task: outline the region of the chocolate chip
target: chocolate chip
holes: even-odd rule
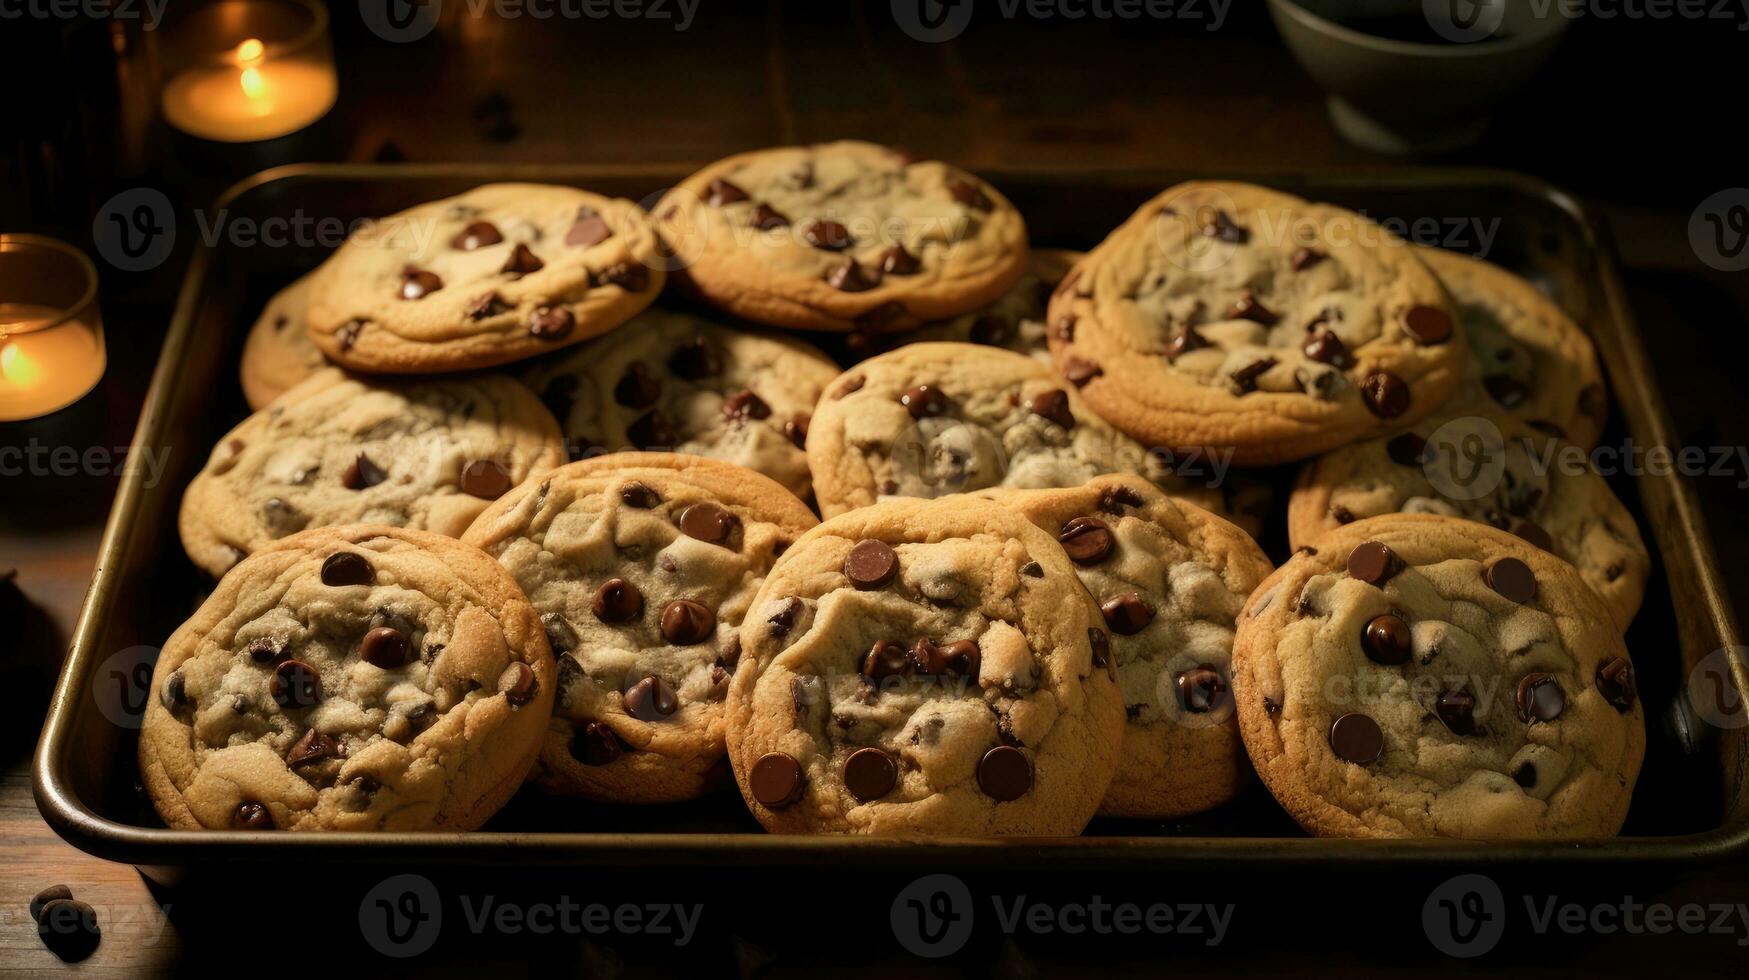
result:
[[[861,674],[865,677],[876,681],[892,676],[900,676],[908,674],[912,671],[914,664],[908,651],[900,644],[891,640],[880,640],[875,643],[864,657],[860,669]]]
[[[1426,440],[1413,433],[1403,433],[1388,440],[1386,447],[1387,454],[1396,464],[1408,466],[1423,466],[1428,457]]]
[[[1108,628],[1120,635],[1134,635],[1146,627],[1156,614],[1155,607],[1143,600],[1138,592],[1127,592],[1109,597],[1102,602],[1100,607]]]
[[[669,602],[663,609],[660,620],[661,634],[672,644],[683,646],[701,643],[713,634],[716,622],[714,612],[708,607],[694,600],[681,599]]]
[[[1043,418],[1065,429],[1073,428],[1076,422],[1070,407],[1069,398],[1065,390],[1053,389],[1034,395],[1029,402],[1029,412]]]
[[[640,509],[651,509],[660,504],[662,499],[659,493],[644,483],[637,481],[633,481],[621,486],[619,493],[622,502],[628,506]]]
[[[1073,341],[1078,318],[1073,314],[1066,314],[1053,323],[1051,327],[1051,335],[1056,339],[1066,343]]]
[[[478,321],[507,312],[512,309],[497,292],[491,292],[475,298],[464,308],[465,315],[471,320]]]
[[[1338,504],[1333,504],[1329,509],[1330,516],[1340,524],[1344,525],[1354,522],[1356,519],[1355,515],[1345,506]]]
[[[1109,525],[1098,518],[1090,516],[1080,516],[1071,519],[1062,526],[1058,536],[1059,542],[1072,560],[1081,565],[1094,565],[1104,560],[1115,547],[1115,537]]]
[[[544,632],[555,654],[562,655],[576,649],[579,643],[579,638],[576,632],[562,615],[556,612],[549,612],[541,616]]]
[[[955,178],[949,181],[947,186],[950,194],[956,202],[975,210],[990,211],[994,205],[977,184],[967,179]]]
[[[1347,558],[1347,571],[1350,576],[1366,583],[1378,586],[1395,574],[1400,566],[1396,556],[1387,545],[1377,541],[1368,541],[1356,546]]]
[[[818,220],[809,225],[804,231],[803,238],[812,247],[828,251],[842,251],[855,243],[846,227],[837,221]]]
[[[1289,266],[1295,272],[1303,271],[1321,262],[1327,257],[1323,252],[1313,249],[1302,247],[1295,250],[1290,257]]]
[[[71,900],[73,896],[71,889],[66,884],[54,884],[40,891],[32,898],[28,906],[31,917],[34,921],[40,920],[42,907],[51,901],[62,900]]]
[[[407,636],[399,630],[387,626],[375,628],[366,633],[360,644],[359,651],[360,658],[371,665],[387,670],[400,668],[406,661],[410,646]]]
[[[738,518],[713,503],[699,502],[688,506],[681,512],[676,522],[683,533],[698,540],[719,544],[726,542],[738,523]]]
[[[1169,342],[1165,350],[1168,360],[1174,362],[1185,353],[1211,346],[1208,342],[1195,328],[1187,327]]]
[[[1545,551],[1551,551],[1553,546],[1552,538],[1549,532],[1536,523],[1526,519],[1518,518],[1513,518],[1507,528],[1509,532],[1538,548]]]
[[[846,378],[834,393],[834,400],[839,400],[861,389],[865,383],[865,377],[859,373]]]
[[[486,500],[496,500],[512,487],[511,476],[503,466],[493,460],[481,459],[469,462],[461,469],[458,484],[463,493]]]
[[[515,708],[529,703],[534,697],[538,687],[536,675],[528,663],[514,662],[509,665],[501,676],[498,683],[498,691],[504,695],[508,704]]]
[[[1522,678],[1516,690],[1515,699],[1520,719],[1528,723],[1534,721],[1549,722],[1557,718],[1564,710],[1565,696],[1555,678],[1548,673],[1532,672]]]
[[[286,653],[281,644],[269,638],[258,638],[249,644],[247,651],[253,661],[262,664],[275,662],[285,657]]]
[[[1325,329],[1315,334],[1303,345],[1303,352],[1308,358],[1345,370],[1353,365],[1353,359],[1346,346],[1337,335]]]
[[[749,216],[749,225],[757,230],[770,231],[788,226],[789,221],[787,217],[762,201],[753,209]]]
[[[1202,225],[1201,232],[1205,237],[1209,237],[1233,244],[1244,244],[1249,242],[1250,232],[1236,224],[1226,212],[1218,210]]]
[[[386,472],[361,452],[355,459],[342,473],[341,480],[343,487],[350,490],[359,490],[380,484],[388,478]]]
[[[1207,713],[1220,706],[1228,690],[1227,681],[1213,665],[1204,664],[1177,674],[1175,681],[1177,698],[1182,709],[1190,713]]]
[[[632,362],[614,385],[613,394],[616,403],[629,408],[640,409],[646,408],[655,403],[661,395],[661,382],[651,374],[641,362]]]
[[[529,325],[530,334],[541,339],[560,339],[570,334],[575,326],[575,316],[568,307],[544,305],[538,307],[530,314]]]
[[[590,247],[611,237],[613,233],[604,218],[593,208],[585,206],[580,208],[572,227],[568,230],[565,239],[565,245],[576,247]]]
[[[913,418],[918,419],[945,414],[951,406],[948,397],[936,386],[924,384],[913,387],[900,395],[899,400]]]
[[[470,251],[497,244],[504,240],[496,226],[489,222],[478,221],[469,224],[452,238],[449,244],[452,249]]]
[[[772,627],[772,632],[779,636],[787,635],[793,627],[797,617],[803,608],[803,603],[798,598],[789,597],[781,608],[767,619],[767,623]]]
[[[1484,578],[1486,584],[1498,594],[1510,601],[1520,604],[1528,603],[1534,599],[1538,590],[1535,575],[1527,565],[1519,559],[1508,557],[1496,560],[1485,569]]]
[[[713,206],[720,207],[724,205],[748,200],[749,196],[745,191],[735,184],[721,178],[712,180],[708,187],[707,194],[707,202]]]
[[[1329,741],[1335,754],[1345,761],[1366,765],[1378,759],[1384,748],[1383,734],[1377,723],[1368,716],[1360,713],[1347,713],[1336,719],[1330,728]]]
[[[72,899],[55,899],[43,904],[40,910],[37,926],[39,940],[63,962],[78,962],[87,959],[101,943],[101,931],[94,908],[85,902]]]
[[[1435,705],[1435,715],[1454,735],[1467,736],[1475,733],[1474,711],[1476,704],[1476,698],[1467,691],[1453,690],[1440,693]]]
[[[722,402],[721,411],[728,419],[764,419],[770,416],[771,408],[764,400],[750,390],[744,389],[731,395]]]
[[[1065,361],[1062,371],[1063,377],[1078,387],[1083,387],[1094,378],[1103,374],[1103,369],[1096,363],[1079,357],[1069,356]]]
[[[1240,319],[1254,322],[1266,327],[1272,326],[1280,320],[1278,315],[1261,304],[1255,297],[1251,290],[1242,290],[1240,297],[1227,311],[1225,319]]]
[[[1626,658],[1617,656],[1599,664],[1596,673],[1596,685],[1603,698],[1620,712],[1625,713],[1631,709],[1637,695],[1637,683],[1633,667]]]
[[[308,730],[291,748],[286,757],[287,764],[294,768],[298,766],[339,756],[343,753],[340,743],[314,728]]]
[[[977,318],[969,328],[968,339],[973,343],[991,346],[999,346],[1011,339],[1014,329],[1012,323],[1005,318],[991,314],[987,314]]]
[[[864,590],[879,589],[891,582],[898,572],[899,564],[896,552],[890,545],[876,539],[863,539],[850,549],[844,562],[843,571],[857,589]]]
[[[1031,789],[1033,782],[1033,768],[1024,751],[1013,746],[1003,745],[991,748],[980,760],[977,770],[979,788],[988,796],[1000,802],[1013,801],[1023,796]]]
[[[648,722],[656,721],[671,715],[678,709],[678,698],[673,687],[660,677],[649,675],[640,680],[624,693],[622,700],[625,710],[635,718]]]
[[[269,809],[263,804],[253,801],[240,803],[231,818],[231,825],[234,829],[262,831],[275,829],[275,823]]]
[[[1482,379],[1483,387],[1494,400],[1505,408],[1512,409],[1522,404],[1530,394],[1529,387],[1515,378],[1505,375],[1490,375]]]
[[[1513,774],[1514,781],[1520,786],[1527,789],[1535,787],[1537,777],[1537,773],[1533,763],[1525,762],[1516,769]]]
[[[714,347],[702,337],[695,337],[676,348],[670,355],[667,363],[670,371],[683,379],[694,381],[718,375],[722,369],[722,362]]]
[[[336,552],[328,557],[322,565],[320,577],[323,584],[334,587],[369,584],[374,580],[374,570],[368,560],[355,552]]]
[[[609,764],[621,757],[626,747],[612,730],[600,722],[591,721],[576,730],[570,743],[570,753],[583,765],[597,767]]]
[[[1045,575],[1039,562],[1033,560],[1029,560],[1020,567],[1020,573],[1028,577],[1041,578]]]
[[[800,799],[804,788],[804,782],[800,764],[790,755],[778,751],[761,756],[749,770],[748,787],[755,801],[768,808],[777,809],[791,805]]]
[[[882,254],[881,268],[888,275],[906,276],[916,274],[921,268],[920,260],[901,245],[894,244]]]
[[[969,640],[957,641],[943,645],[936,645],[926,637],[917,639],[910,652],[910,657],[919,673],[929,676],[947,676],[976,677],[981,663],[981,654],[976,642]]]
[[[784,423],[784,433],[795,446],[799,449],[805,448],[811,417],[808,413],[799,413]]]
[[[637,449],[668,449],[674,447],[680,440],[680,436],[673,427],[659,411],[652,410],[639,417],[626,427],[626,438]]]
[[[603,623],[624,623],[634,619],[642,612],[643,598],[639,589],[627,580],[616,577],[606,581],[597,590],[592,601],[592,614]]]
[[[1410,405],[1411,397],[1409,386],[1398,376],[1390,372],[1380,371],[1370,375],[1361,384],[1361,394],[1366,407],[1376,416],[1382,418],[1395,418],[1407,411]]]
[[[545,263],[525,244],[519,242],[514,248],[499,272],[514,278],[520,278],[538,271],[543,268]]]
[[[1394,614],[1382,614],[1369,621],[1363,632],[1363,646],[1369,659],[1384,665],[1396,665],[1408,661],[1411,651],[1411,640],[1410,631],[1404,620]]]
[[[169,675],[160,692],[160,701],[167,710],[174,711],[184,706],[187,702],[186,689],[186,679],[182,672],[179,670]]]
[[[1419,305],[1410,309],[1405,317],[1404,326],[1406,332],[1421,345],[1433,345],[1443,343],[1451,337],[1454,329],[1450,315],[1443,311],[1433,307]]]
[[[1096,668],[1105,668],[1111,663],[1111,648],[1109,636],[1105,631],[1095,627],[1089,627],[1088,632],[1092,662]]]
[[[275,702],[282,708],[290,709],[311,707],[323,699],[319,672],[309,664],[293,659],[288,659],[277,666],[270,684],[270,692]]]
[[[887,794],[897,783],[897,766],[889,756],[879,749],[870,747],[857,750],[848,757],[843,768],[843,779],[846,789],[860,802],[871,802]]]
[[[1275,358],[1264,357],[1250,363],[1232,372],[1230,376],[1240,393],[1248,393],[1256,390],[1256,383],[1258,378],[1279,363]]]
[[[539,396],[543,404],[556,419],[563,422],[569,419],[571,411],[575,404],[575,395],[578,385],[577,378],[560,374],[549,380]]]
[[[1140,507],[1146,502],[1139,492],[1130,487],[1122,485],[1105,489],[1101,494],[1098,506],[1101,511],[1121,516],[1125,507]]]
[[[636,263],[617,263],[596,274],[597,284],[617,286],[627,292],[635,293],[645,290],[649,284],[649,269],[643,265]]]
[[[399,292],[400,298],[404,300],[417,300],[443,287],[443,280],[434,273],[409,266],[402,270],[402,281]]]
[[[347,351],[353,348],[360,336],[364,327],[368,321],[355,319],[345,323],[337,329],[335,335],[337,343],[342,351]]]

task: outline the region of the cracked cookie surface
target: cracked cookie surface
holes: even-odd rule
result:
[[[1280,568],[1254,592],[1238,624],[1233,680],[1242,734],[1256,770],[1281,805],[1307,830],[1325,836],[1579,839],[1612,836],[1622,827],[1645,747],[1644,722],[1630,657],[1602,602],[1568,564],[1506,532],[1444,517],[1391,514],[1338,528]]]
[[[653,209],[658,229],[677,258],[679,280],[711,303],[748,320],[790,328],[874,333],[909,328],[959,315],[997,300],[1024,271],[1028,250],[1025,226],[1017,210],[989,184],[941,161],[916,161],[899,151],[867,142],[839,142],[747,152],[712,163],[671,190]]]
[[[251,329],[242,352],[239,373],[245,398],[252,411],[263,409],[281,394],[305,380],[328,363],[307,332],[305,318],[309,294],[315,273],[309,273],[285,287],[272,297]]]
[[[1490,412],[1446,421],[1424,420],[1400,435],[1352,444],[1308,462],[1289,501],[1288,526],[1290,546],[1315,545],[1326,532],[1356,520],[1395,512],[1433,514],[1481,522],[1515,534],[1576,566],[1580,575],[1605,601],[1617,626],[1625,631],[1639,609],[1652,563],[1633,516],[1579,450],[1523,422]]]
[[[1359,214],[1245,184],[1194,181],[1169,189],[1143,206],[1069,273],[1051,301],[1049,341],[1056,366],[1098,413],[1146,445],[1172,448],[1231,447],[1237,465],[1259,465],[1295,460],[1408,424],[1436,409],[1458,384],[1466,352],[1462,329],[1444,289],[1408,244]]]
[[[689,313],[650,308],[626,323],[622,328],[533,368],[525,378],[557,418],[574,452],[638,450],[671,451],[720,459],[761,472],[805,499],[811,484],[803,447],[815,401],[841,370],[819,350],[790,338],[741,331]]]
[[[261,549],[226,576],[198,612],[168,639],[154,671],[139,748],[141,775],[161,817],[174,829],[467,831],[478,827],[513,795],[535,758],[553,701],[556,670],[538,619],[507,573],[480,551],[436,534],[373,525],[310,530]]]
[[[255,413],[218,440],[210,457],[184,493],[178,521],[182,542],[193,563],[216,577],[270,541],[312,527],[356,523],[380,523],[459,536],[488,503],[518,483],[563,462],[565,450],[556,424],[530,391],[511,378],[496,375],[418,380],[369,380],[324,368],[266,409]]]
[[[1083,585],[1100,605],[1110,639],[1127,716],[1120,763],[1099,809],[1102,815],[1165,819],[1203,811],[1231,799],[1250,777],[1230,691],[1230,665],[1235,624],[1244,601],[1274,568],[1246,531],[1200,508],[1171,499],[1141,477],[1109,474],[1072,489],[990,492],[993,499],[1016,510],[1064,544]]]
[[[1018,514],[989,500],[963,496],[937,501],[895,500],[830,519],[798,540],[766,577],[741,633],[742,655],[729,694],[729,756],[747,804],[768,831],[946,836],[1076,835],[1093,815],[1117,763],[1123,711],[1108,634],[1061,546]]]
[[[802,502],[759,473],[714,460],[679,454],[623,453],[567,465],[510,493],[481,516],[463,539],[496,557],[512,574],[540,614],[560,668],[560,691],[534,780],[548,790],[607,802],[650,803],[693,799],[724,783],[724,697],[739,658],[741,622],[774,559],[817,521]]]
[[[654,230],[637,203],[550,184],[492,184],[404,211],[361,227],[322,267],[306,313],[311,338],[328,358],[347,368],[368,373],[432,373],[488,367],[541,354],[607,332],[650,304],[665,282]]]
[[[926,342],[963,342],[999,347],[1034,357],[1049,365],[1050,356],[1046,335],[1046,312],[1051,293],[1070,268],[1083,257],[1083,253],[1057,249],[1035,249],[1030,252],[1027,270],[1008,291],[984,308],[898,335],[875,335],[876,344],[887,340],[887,349],[909,343]]]
[[[1470,362],[1458,389],[1439,412],[1447,418],[1476,414],[1506,414],[1585,449],[1595,446],[1607,421],[1608,399],[1593,344],[1582,328],[1557,304],[1529,282],[1493,264],[1450,251],[1428,248],[1417,252],[1452,294],[1470,349]]]
[[[1106,472],[1136,472],[1210,510],[1225,507],[1221,489],[1205,480],[1171,473],[1161,459],[1093,414],[1074,389],[1039,361],[1018,353],[980,345],[944,342],[911,344],[855,365],[830,385],[815,409],[806,447],[816,498],[823,514],[831,516],[879,501],[903,497],[936,497],[997,487],[1032,488],[1073,487]]]

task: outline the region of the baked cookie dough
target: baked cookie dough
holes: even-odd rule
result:
[[[252,410],[260,410],[328,363],[310,338],[305,325],[305,314],[314,273],[309,273],[288,285],[271,298],[247,336],[240,361],[240,380],[246,402]]]

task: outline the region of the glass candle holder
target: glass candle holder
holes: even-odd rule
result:
[[[78,249],[56,240],[33,235],[0,234],[0,422],[36,418],[68,406],[90,391],[103,376],[106,366],[104,335],[97,300],[97,272],[91,260]]]
[[[167,124],[194,137],[225,143],[256,142],[280,137],[307,127],[326,114],[336,101],[338,87],[327,12],[318,0],[215,0],[173,12],[149,37],[156,47],[156,61],[161,82],[159,103]]]

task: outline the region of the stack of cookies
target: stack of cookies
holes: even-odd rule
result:
[[[1599,439],[1608,404],[1588,337],[1561,309],[1515,276],[1478,260],[1412,247],[1356,213],[1239,183],[1185,183],[1146,203],[1087,253],[1031,251],[1022,215],[996,188],[955,167],[860,142],[742,153],[704,168],[643,209],[576,188],[490,185],[372,223],[268,304],[243,348],[242,389],[255,412],[224,436],[185,493],[179,528],[189,556],[218,586],[159,658],[139,752],[143,779],[167,824],[185,828],[463,830],[479,827],[525,783],[587,806],[680,803],[734,790],[769,831],[958,837],[1079,834],[1095,816],[1160,821],[1230,805],[1254,779],[1308,832],[1331,836],[1596,838],[1620,830],[1644,749],[1644,724],[1622,632],[1638,607],[1650,563],[1631,516],[1596,474],[1550,469],[1551,452]],[[1286,505],[1287,561],[1277,569],[1256,540],[1277,519],[1265,466],[1304,462]]]

